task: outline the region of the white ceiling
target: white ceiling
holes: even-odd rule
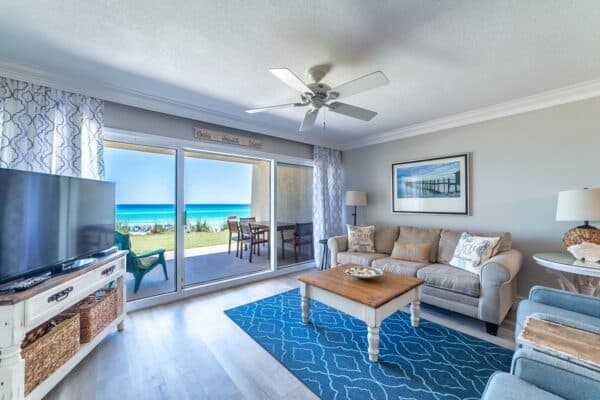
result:
[[[600,78],[600,3],[596,0],[399,1],[299,0],[281,1],[263,0],[241,1],[110,0],[100,1],[0,1],[0,72],[21,70],[39,74],[41,79],[89,94],[121,102],[302,141],[344,148],[373,139],[390,137],[390,133],[433,120]],[[384,71],[392,84],[345,99],[347,103],[375,110],[380,114],[368,123],[327,112],[327,129],[298,134],[303,109],[248,115],[244,109],[298,101],[298,94],[267,72],[270,67],[288,67],[303,77],[310,65],[332,63],[334,68],[323,81],[333,86],[376,70]]]

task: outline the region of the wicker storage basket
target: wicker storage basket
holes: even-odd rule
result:
[[[118,289],[107,289],[98,291],[77,304],[73,309],[80,313],[81,343],[86,343],[90,341],[116,318],[118,314],[119,300]]]
[[[24,360],[25,366],[25,396],[29,393],[43,381],[79,351],[80,343],[80,323],[79,314],[75,313],[65,313],[56,317],[51,321],[33,330],[26,336],[26,340],[23,342],[21,354]]]

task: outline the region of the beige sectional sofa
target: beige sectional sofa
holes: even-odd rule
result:
[[[332,237],[328,241],[332,266],[349,263],[376,267],[403,275],[417,277],[425,281],[422,301],[443,308],[485,321],[488,333],[495,335],[499,326],[512,306],[516,294],[517,276],[523,259],[520,252],[511,248],[512,240],[510,233],[490,233],[468,232],[475,235],[500,237],[498,254],[483,264],[480,275],[447,265],[453,255],[462,231],[438,229],[429,229],[407,226],[378,228],[375,232],[375,253],[347,252],[347,236]],[[432,243],[429,259],[429,263],[424,263],[394,259],[390,257],[394,244],[398,239],[410,243]]]

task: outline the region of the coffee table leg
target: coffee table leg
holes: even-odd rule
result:
[[[308,296],[306,295],[307,293],[307,287],[306,283],[302,282],[300,282],[299,290],[300,290],[301,299],[302,321],[302,322],[306,324],[309,323],[309,305],[310,305]]]
[[[306,296],[302,296],[301,298],[302,316],[302,322],[306,324],[309,323],[309,300]]]
[[[368,326],[368,334],[367,338],[369,347],[368,348],[369,357],[370,361],[374,362],[378,362],[379,350],[379,342],[380,338],[379,333],[379,326]]]
[[[411,323],[413,327],[417,327],[419,326],[420,314],[420,303],[422,288],[420,285],[416,290],[416,298],[411,303],[410,309],[411,315]]]

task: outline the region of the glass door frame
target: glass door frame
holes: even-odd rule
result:
[[[182,163],[180,171],[181,181],[181,192],[179,193],[181,198],[181,208],[178,208],[182,223],[177,226],[178,237],[182,238],[181,246],[177,246],[178,252],[181,247],[181,254],[176,255],[181,261],[181,275],[181,279],[178,280],[181,286],[181,290],[188,290],[195,287],[208,286],[215,283],[225,282],[235,280],[247,276],[261,274],[265,272],[271,272],[277,269],[276,260],[277,252],[272,250],[277,248],[271,246],[269,265],[267,269],[260,271],[228,277],[214,281],[193,283],[186,285],[184,269],[185,269],[185,236],[185,227],[183,223],[185,211],[185,200],[184,196],[185,192],[185,161],[186,153],[193,153],[208,154],[261,161],[268,163],[269,167],[269,219],[271,223],[269,233],[270,240],[269,245],[275,247],[277,238],[273,233],[274,228],[276,233],[276,225],[273,224],[275,214],[273,204],[274,198],[273,194],[274,188],[274,170],[276,161],[272,159],[238,154],[203,150],[196,148],[185,147],[181,149],[181,157],[177,159]]]
[[[313,260],[299,263],[292,266],[277,267],[277,249],[279,239],[277,233],[276,216],[277,204],[277,164],[282,163],[314,167],[313,159],[289,156],[247,148],[213,143],[190,139],[188,140],[105,127],[104,132],[104,140],[132,144],[160,147],[176,151],[176,273],[177,279],[174,292],[166,293],[127,302],[126,311],[132,311],[162,304],[247,283],[266,279],[316,267]],[[185,210],[184,187],[184,164],[186,151],[218,154],[235,157],[251,158],[269,162],[270,180],[270,244],[271,248],[269,269],[251,274],[188,286],[184,286],[184,218],[183,214]],[[194,130],[190,126],[190,133]]]

